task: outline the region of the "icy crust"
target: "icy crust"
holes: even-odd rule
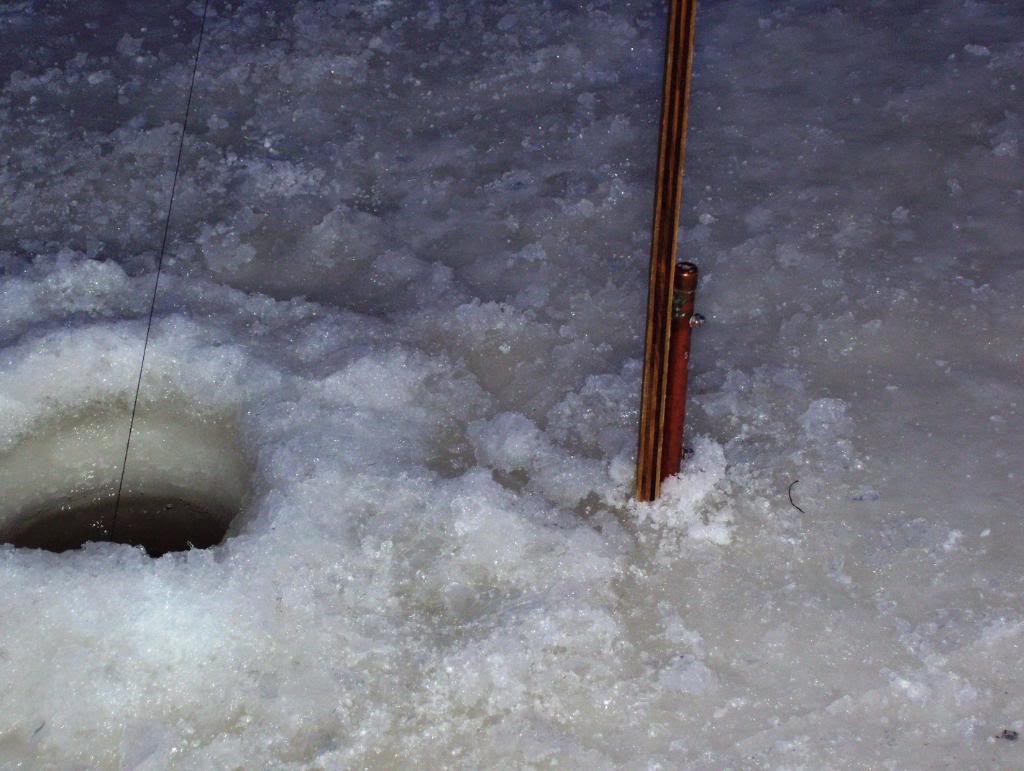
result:
[[[712,494],[724,492],[727,464],[722,446],[707,437],[700,437],[681,473],[665,481],[662,493],[656,501],[649,503],[632,502],[630,509],[640,523],[650,520],[658,528],[682,531],[690,538],[725,545],[731,542],[730,526],[732,518],[727,499],[712,500]]]
[[[343,765],[365,762],[384,751],[431,756],[443,746],[459,747],[500,713],[573,736],[576,712],[595,702],[619,675],[614,652],[623,633],[613,589],[634,540],[613,513],[626,497],[625,479],[613,477],[610,461],[570,454],[522,414],[501,413],[465,366],[388,341],[389,333],[373,320],[303,302],[279,302],[193,281],[185,295],[171,276],[154,323],[137,425],[156,424],[165,416],[221,428],[225,452],[236,446],[246,466],[247,488],[242,509],[223,546],[153,560],[128,547],[97,543],[59,555],[0,547],[3,612],[3,760],[29,756],[48,762],[219,764],[246,757]],[[145,320],[131,296],[139,287],[115,263],[74,262],[66,255],[42,259],[0,282],[0,292],[25,300],[8,308],[9,343],[2,349],[0,471],[14,457],[24,464],[26,443],[60,424],[75,432],[86,414],[123,415],[99,441],[88,477],[102,486],[116,483],[117,441],[123,439]],[[616,399],[632,396],[628,378],[605,377],[599,396],[613,407],[572,427],[625,454],[633,433],[618,425]],[[69,463],[40,454],[49,483],[77,484]],[[569,660],[573,679],[540,703],[532,697],[566,675]],[[595,399],[592,382],[569,400]],[[174,470],[202,477],[179,457]],[[31,597],[44,598],[44,608],[26,612]],[[89,285],[91,293],[66,292],[68,286]],[[409,721],[424,728],[407,735]]]
[[[1024,728],[1019,515],[1021,297],[1020,11],[1006,3],[703,3],[688,160],[684,253],[702,266],[701,310],[711,321],[696,338],[689,421],[695,454],[658,504],[630,505],[663,3],[395,3],[213,2],[140,405],[140,421],[202,428],[239,462],[240,512],[222,546],[153,560],[131,548],[100,543],[65,555],[0,548],[0,766],[154,768],[1015,768],[1021,744],[993,737]],[[172,4],[146,19],[109,4],[78,4],[62,15],[27,1],[0,6],[0,459],[64,423],[127,412],[141,343],[198,3]],[[118,458],[75,469],[112,482]],[[149,467],[195,474],[195,457]]]
[[[70,247],[99,257],[135,260],[156,251],[151,225],[166,207],[182,107],[181,97],[188,81],[195,17],[188,0],[173,0],[150,8],[138,3],[129,8],[116,0],[98,0],[81,14],[29,2],[4,3],[0,15],[0,144],[6,149],[0,163],[0,250],[32,255]]]

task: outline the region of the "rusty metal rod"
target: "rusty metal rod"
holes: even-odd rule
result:
[[[654,210],[649,281],[636,479],[637,499],[648,501],[657,498],[660,491],[666,395],[671,324],[671,308],[676,260],[678,223],[681,203],[689,86],[692,62],[697,0],[670,0]]]
[[[661,481],[679,472],[683,456],[683,438],[686,410],[686,400],[688,384],[688,367],[690,355],[692,329],[701,323],[701,317],[693,313],[698,276],[697,267],[691,263],[685,262],[676,266],[675,273],[672,317],[661,462]]]

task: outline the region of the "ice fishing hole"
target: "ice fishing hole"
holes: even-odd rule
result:
[[[250,476],[231,421],[223,416],[203,415],[182,404],[165,403],[148,407],[136,420],[120,505],[115,522],[114,508],[127,430],[126,413],[121,409],[91,407],[56,417],[34,426],[15,446],[0,455],[0,542],[18,547],[59,552],[76,549],[89,542],[103,541],[140,546],[153,558],[174,551],[215,546],[231,533],[232,523],[243,506]]]

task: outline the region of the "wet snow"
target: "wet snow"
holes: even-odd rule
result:
[[[702,270],[688,435],[695,456],[655,505],[630,502],[664,18],[660,2],[220,2],[211,4],[139,407],[140,426],[199,425],[249,491],[223,545],[153,559],[128,546],[98,542],[65,554],[0,547],[0,766],[166,768],[1011,768],[1024,764],[1021,744],[996,737],[1024,728],[1021,505],[1024,191],[1021,161],[1024,17],[1012,2],[703,2],[700,12],[681,248]],[[7,500],[46,490],[113,496],[142,344],[202,4],[24,2],[0,7],[0,475]],[[186,441],[127,467],[130,485],[164,484],[172,471],[209,486]],[[47,438],[99,424],[59,456]]]

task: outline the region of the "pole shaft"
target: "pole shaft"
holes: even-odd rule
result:
[[[661,465],[661,481],[679,472],[683,456],[683,431],[685,422],[688,381],[688,369],[698,273],[696,266],[691,263],[682,263],[676,266],[671,331]]]
[[[638,500],[654,500],[660,492],[667,376],[671,330],[671,309],[677,248],[677,232],[681,204],[688,100],[697,0],[670,0],[669,19],[666,52],[652,238],[637,462],[636,493]]]

